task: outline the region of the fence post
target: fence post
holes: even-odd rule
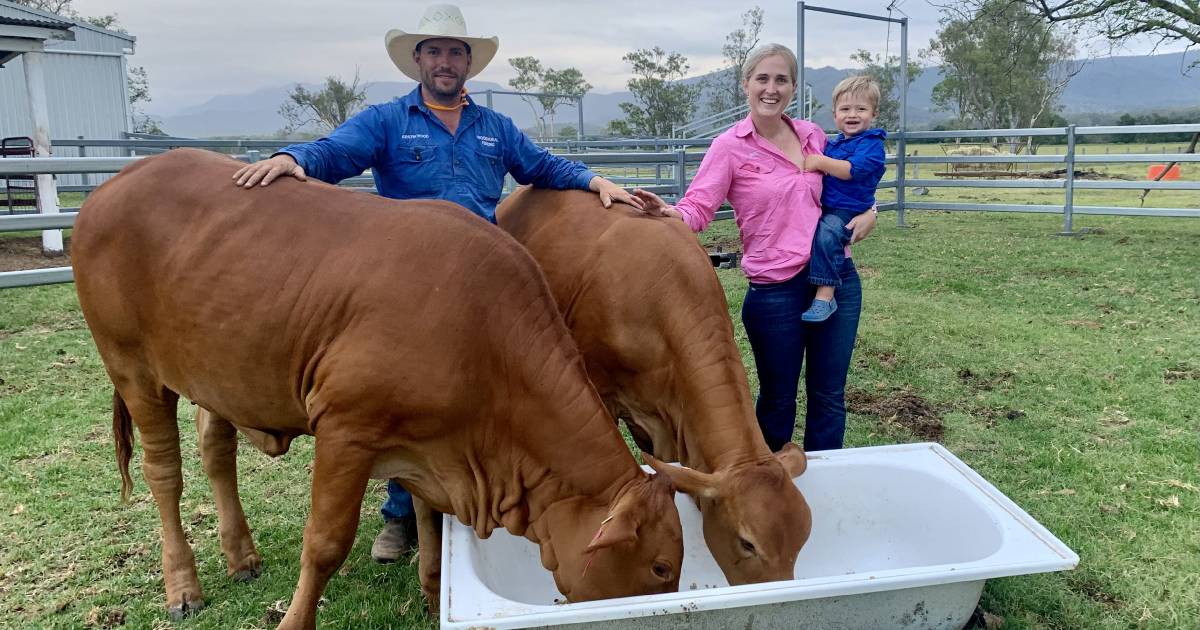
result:
[[[84,173],[82,176],[82,184],[85,186],[93,186],[93,175],[89,173]],[[80,157],[88,157],[88,147],[82,144],[79,148],[79,153]],[[78,140],[84,140],[84,136],[78,136]],[[91,192],[89,191],[85,191],[85,196]]]
[[[663,174],[662,173],[662,162],[655,162],[655,185],[657,186],[662,185]],[[662,150],[659,146],[656,139],[654,150],[656,153]]]
[[[906,158],[905,133],[902,129],[898,136],[896,166],[897,164],[896,193],[897,227],[908,227],[905,223],[905,211],[904,207],[906,172]]]
[[[250,163],[254,163],[260,161],[260,150],[251,149],[246,151],[247,161]]]
[[[1064,214],[1064,227],[1061,235],[1074,235],[1073,228],[1073,199],[1074,185],[1076,125],[1072,124],[1067,127],[1066,168]]]
[[[577,96],[577,109],[578,121],[577,138],[581,143],[584,139],[584,124],[583,101],[583,96]]]
[[[485,90],[486,100],[486,105],[488,109],[493,109],[493,97],[492,90]]]
[[[676,156],[675,175],[677,190],[676,202],[685,194],[687,185],[686,168],[686,149],[680,148],[675,151]]]

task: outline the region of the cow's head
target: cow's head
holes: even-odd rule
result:
[[[590,506],[561,502],[547,510],[550,541],[542,541],[542,563],[553,572],[557,588],[572,602],[677,591],[683,554],[682,530],[674,498],[674,490],[665,477],[640,473],[638,478],[628,484],[610,506]]]
[[[806,455],[800,447],[789,443],[772,458],[760,462],[743,464],[709,474],[694,470],[669,465],[644,455],[648,464],[662,476],[669,478],[675,486],[695,499],[702,513],[704,537],[710,551],[731,585],[793,579],[796,557],[812,531],[810,507],[791,480],[806,470]]]

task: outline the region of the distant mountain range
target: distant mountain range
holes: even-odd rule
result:
[[[1084,114],[1160,111],[1200,106],[1200,68],[1187,75],[1182,74],[1193,57],[1185,59],[1184,53],[1160,55],[1113,57],[1090,60],[1067,87],[1061,100],[1064,114],[1070,121]],[[288,84],[264,88],[248,93],[215,96],[201,104],[185,108],[173,114],[156,116],[169,134],[189,137],[238,136],[261,136],[276,133],[284,124],[277,111],[293,84]],[[933,111],[930,99],[932,89],[941,79],[937,68],[926,68],[910,89],[908,101],[908,120],[911,128],[928,127],[949,117],[946,113]],[[584,128],[586,133],[599,133],[611,120],[623,117],[618,103],[633,100],[629,92],[593,93],[584,98]],[[827,97],[838,81],[854,71],[829,67],[807,69],[806,77],[818,99],[826,104],[816,117],[818,123],[832,127]],[[517,97],[495,95],[492,103],[495,109],[513,118],[520,127],[527,128],[535,124],[531,109]],[[370,84],[367,103],[381,103],[406,94],[416,85],[411,81],[397,82],[388,81]],[[503,91],[509,88],[493,83],[471,81],[467,88],[480,103],[485,102],[485,90]],[[572,106],[559,109],[556,127],[566,125],[577,126],[578,117]]]

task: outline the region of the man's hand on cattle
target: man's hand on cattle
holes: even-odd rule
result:
[[[641,200],[636,198],[623,188],[612,182],[600,176],[592,177],[589,183],[589,189],[599,194],[602,203],[605,208],[610,208],[613,202],[616,201],[632,206],[637,209],[643,210],[643,205]]]
[[[280,154],[265,160],[247,165],[239,169],[232,178],[237,186],[251,188],[257,185],[266,186],[279,176],[284,175],[292,176],[301,181],[306,181],[307,178],[302,167],[288,154]]]
[[[633,190],[633,196],[642,202],[642,211],[652,216],[660,216],[676,218],[682,220],[684,216],[675,208],[665,203],[659,196],[651,192],[638,188]]]
[[[846,228],[852,230],[851,243],[856,243],[866,238],[875,227],[877,219],[877,209],[873,206],[871,209],[856,216],[846,223]]]

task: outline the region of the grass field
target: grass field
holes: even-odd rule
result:
[[[1080,217],[1076,225],[1101,229],[1083,238],[1052,237],[1062,224],[1057,216],[912,212],[909,229],[897,229],[887,213],[873,236],[854,250],[865,281],[864,317],[849,384],[850,414],[847,447],[938,439],[1078,552],[1081,566],[1073,572],[989,580],[980,605],[1003,628],[1195,628],[1200,609],[1200,222],[1183,219]],[[135,449],[133,501],[120,506],[110,427],[110,388],[69,285],[0,291],[0,627],[171,627],[164,614],[156,510],[140,474],[140,449]],[[195,433],[185,425],[184,521],[195,549],[208,607],[179,628],[273,628],[298,578],[301,532],[307,512],[311,440],[302,439],[279,461],[242,448],[241,467],[243,501],[266,565],[262,578],[246,585],[227,579],[216,533],[216,515],[195,448]],[[363,507],[359,538],[346,564],[329,586],[320,620],[326,628],[433,628],[420,600],[413,565],[379,566],[368,557],[384,485],[374,482]],[[748,368],[755,379],[737,312],[746,285],[738,270],[720,270]],[[735,241],[732,222],[725,221],[702,236],[709,243]],[[179,421],[189,425],[192,408],[183,404]]]

